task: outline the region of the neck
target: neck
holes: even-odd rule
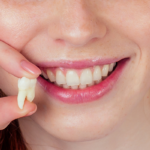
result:
[[[19,119],[20,128],[21,128],[24,137],[27,143],[28,143],[32,150],[58,150],[77,150],[75,149],[82,150],[97,150],[101,149],[114,150],[127,150],[125,149],[132,150],[142,150],[140,149],[149,150],[150,148],[150,141],[149,143],[150,135],[150,98],[149,100],[150,91],[141,102],[136,105],[134,109],[122,119],[121,123],[109,134],[103,138],[91,141],[79,142],[70,142],[64,141],[53,136],[49,134],[45,131],[32,120],[32,118],[28,117]]]

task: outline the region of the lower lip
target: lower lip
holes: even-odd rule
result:
[[[75,90],[69,89],[64,89],[53,84],[45,80],[41,77],[39,76],[37,80],[38,82],[41,86],[48,94],[49,95],[55,99],[68,104],[77,104],[94,101],[98,100],[103,96],[109,92],[114,86],[121,75],[122,72],[125,67],[125,66],[129,59],[126,58],[118,62],[118,64],[116,68],[105,80],[98,84],[84,89]]]

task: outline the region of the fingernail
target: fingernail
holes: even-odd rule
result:
[[[37,67],[31,63],[24,60],[22,61],[21,62],[21,67],[28,72],[32,74],[41,74],[41,70]]]

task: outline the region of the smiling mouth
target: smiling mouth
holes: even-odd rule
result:
[[[43,73],[39,76],[37,80],[39,84],[43,89],[50,97],[50,100],[58,100],[65,103],[70,104],[77,104],[94,101],[96,100],[100,100],[102,96],[106,95],[114,86],[121,75],[127,63],[128,61],[129,63],[130,58],[122,58],[124,59],[119,59],[115,61],[109,60],[110,63],[104,63],[105,61],[99,63],[95,62],[94,61],[94,66],[91,62],[90,66],[88,63],[89,68],[85,62],[84,65],[81,62],[81,66],[77,65],[73,65],[76,63],[70,64],[61,64],[57,62],[56,64],[54,63],[49,63],[48,65],[49,67],[46,66],[46,63],[41,64],[40,70],[41,68],[42,72]],[[84,68],[82,67],[87,66]],[[75,68],[73,69],[70,68]]]
[[[84,89],[88,87],[90,87],[94,85],[98,84],[107,78],[115,69],[117,65],[117,62],[114,62],[114,63],[102,65],[99,65],[88,68],[80,69],[75,69],[57,68],[47,68],[49,69],[43,68],[41,69],[42,71],[41,77],[49,82],[50,82],[56,85],[57,86],[61,87],[65,89],[74,89],[72,90],[80,89]]]

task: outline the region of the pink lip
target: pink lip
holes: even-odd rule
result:
[[[62,60],[56,61],[46,62],[42,62],[35,64],[41,68],[46,68],[59,67],[61,66],[63,68],[70,68],[79,69],[91,67],[97,65],[102,65],[109,64],[120,61],[121,60],[120,58],[104,59],[97,58],[97,59],[90,60],[86,59],[88,60],[74,61]]]
[[[98,84],[87,88],[85,89],[80,90],[64,89],[53,84],[45,80],[41,77],[39,75],[38,79],[38,82],[41,86],[50,96],[55,98],[55,99],[63,102],[69,104],[76,104],[88,102],[94,101],[100,99],[100,98],[111,90],[117,81],[121,74],[125,66],[129,59],[127,57],[126,59],[122,59],[122,60],[118,62],[118,64],[114,72],[112,72],[112,74],[108,76],[105,80]]]

